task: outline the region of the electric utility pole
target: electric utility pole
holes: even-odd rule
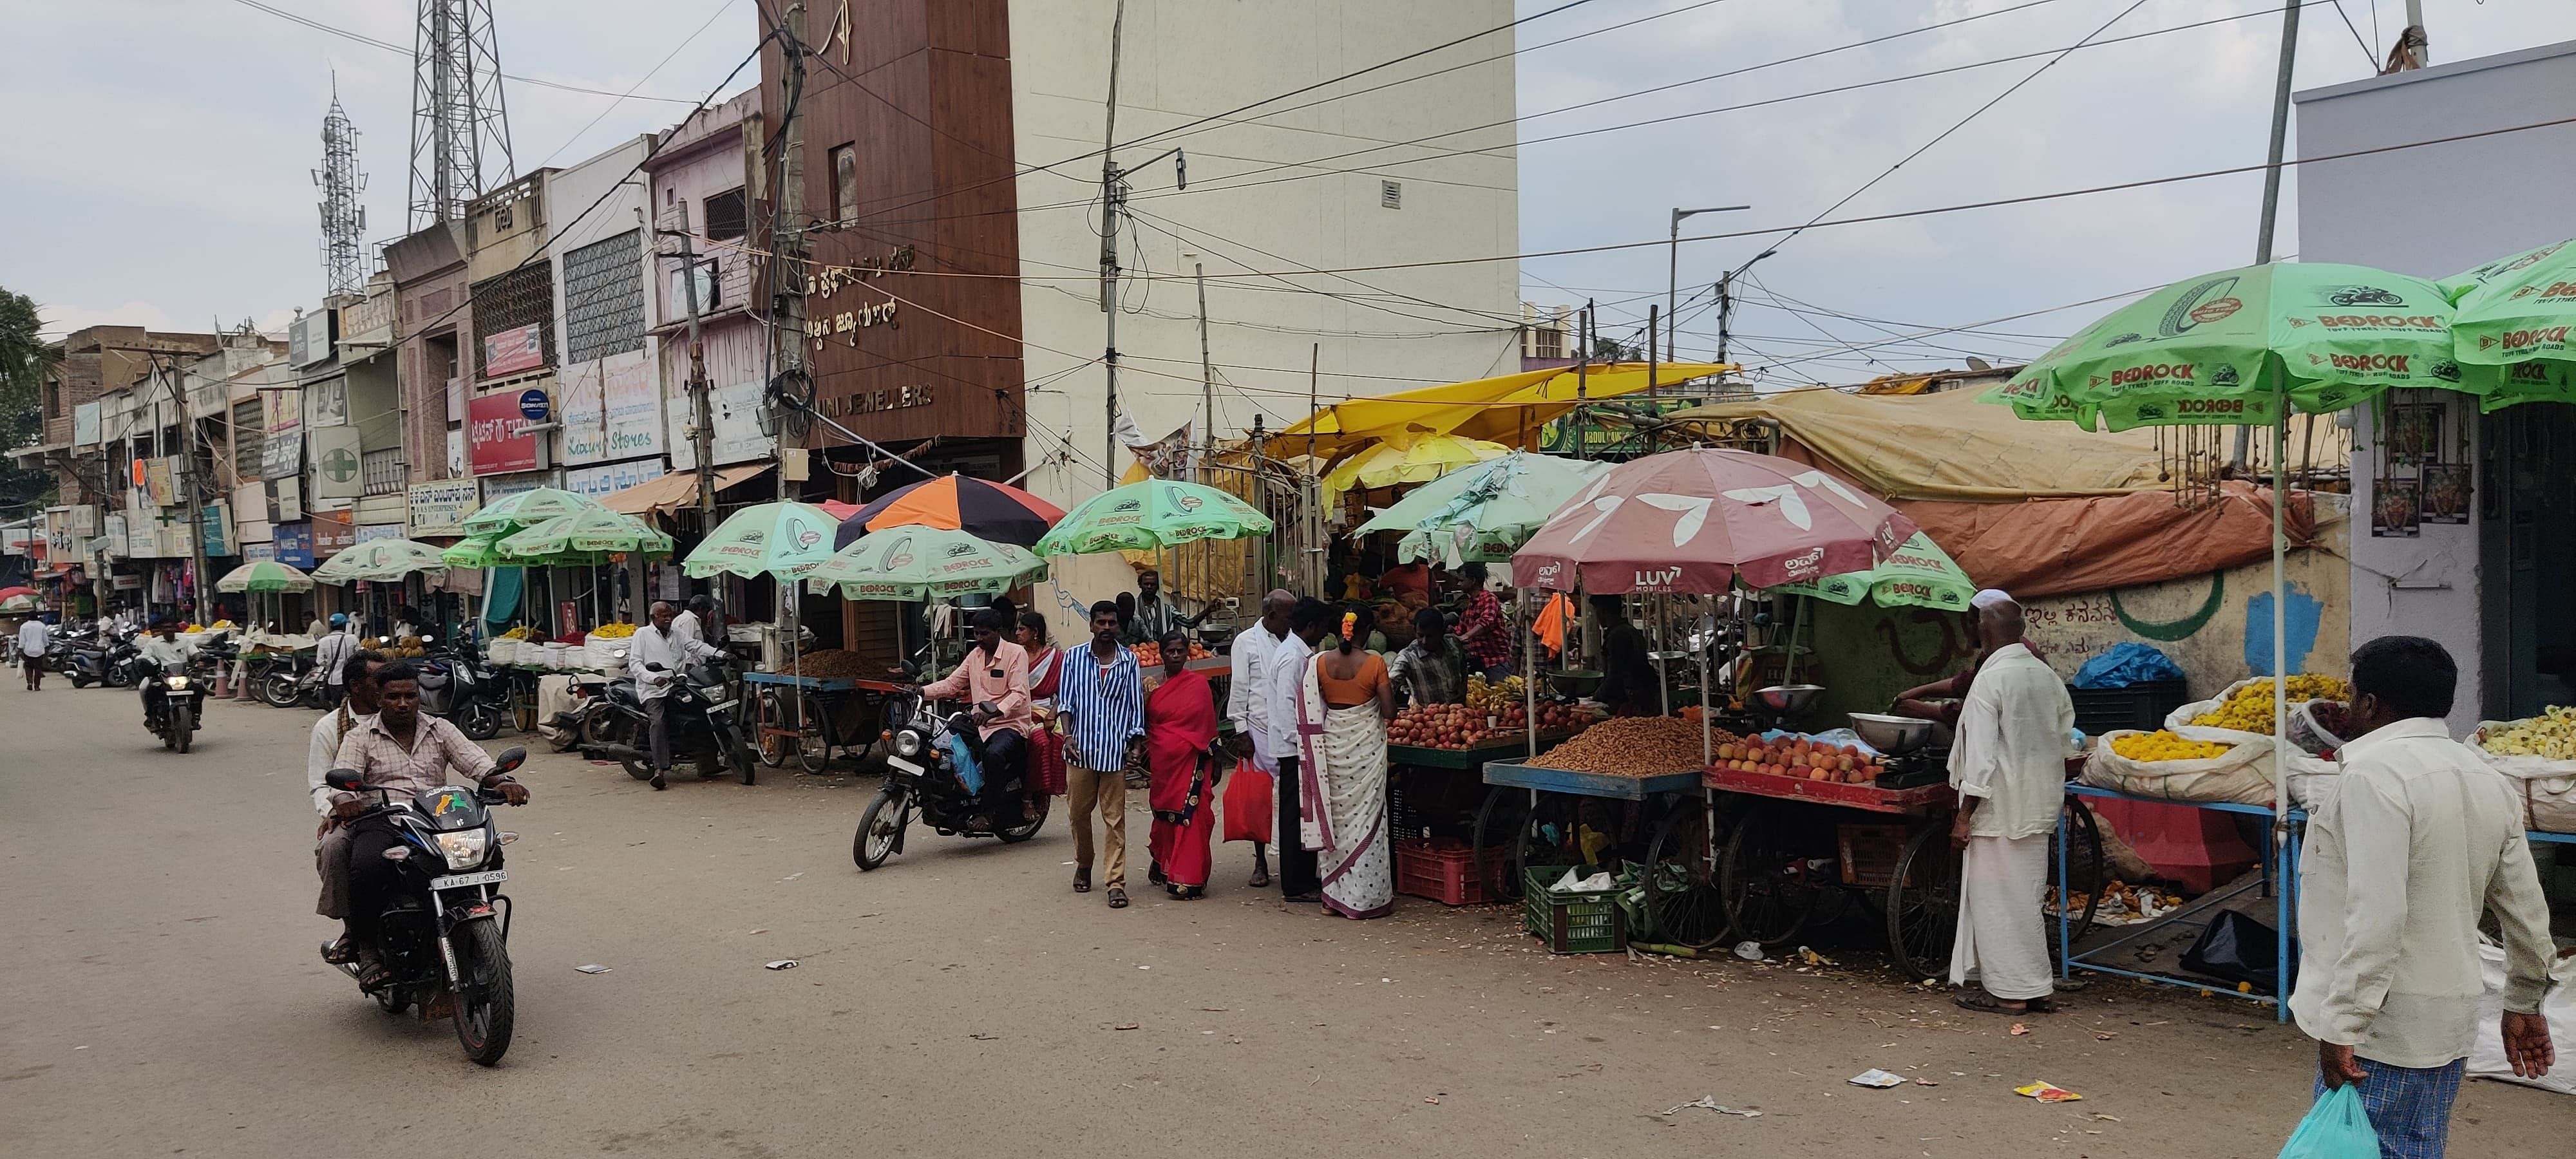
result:
[[[1175,158],[1176,188],[1186,190],[1186,157],[1178,146],[1133,167],[1122,167],[1115,162],[1115,128],[1124,0],[1119,0],[1113,22],[1104,134],[1100,230],[1100,307],[1104,314],[1104,483],[1114,487],[1117,482],[1117,430],[1120,411],[1117,389],[1119,354],[1116,344],[1120,259],[1116,239],[1126,200],[1126,176],[1169,157]]]
[[[694,448],[701,527],[712,529],[715,525],[715,493],[712,462],[712,420],[711,389],[706,375],[701,330],[701,303],[697,283],[698,264],[695,258],[693,236],[684,223],[681,229],[672,232],[679,237],[688,321],[689,377],[687,387],[694,406]]]
[[[780,128],[780,156],[773,225],[772,344],[773,374],[764,385],[764,406],[770,408],[778,441],[776,458],[779,462],[777,498],[785,502],[794,492],[784,461],[789,432],[803,428],[790,411],[812,402],[812,381],[806,370],[807,255],[804,240],[806,218],[803,168],[801,95],[805,80],[804,50],[798,32],[806,10],[802,3],[789,4],[777,28],[785,68],[783,108],[788,111]],[[780,381],[801,381],[801,397],[782,407],[776,395]]]
[[[1205,290],[1203,263],[1194,262],[1194,276],[1196,283],[1198,302],[1198,324],[1200,343],[1202,349],[1203,391],[1201,415],[1202,429],[1203,458],[1213,455],[1213,390],[1214,374],[1208,328],[1209,324]]]
[[[2272,261],[2279,198],[2292,91],[2292,83],[2301,4],[2291,3],[2284,7],[2267,158],[2254,263],[2261,266]],[[2251,428],[2239,425],[2236,430],[2231,464],[2241,470],[2248,462]]]

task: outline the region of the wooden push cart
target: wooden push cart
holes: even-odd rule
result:
[[[1717,893],[1735,937],[1774,950],[1790,946],[1811,923],[1835,920],[1852,901],[1873,907],[1884,926],[1889,953],[1898,969],[1910,979],[1939,978],[1948,969],[1958,910],[1961,860],[1948,841],[1954,793],[1945,782],[1895,789],[1711,768],[1701,778],[1728,817],[1724,840],[1709,855]],[[2098,829],[2090,811],[2072,805],[2052,842],[2051,865],[2063,863],[2087,899],[2085,912],[2065,924],[2077,938],[2088,928],[2105,869]],[[2061,925],[2052,913],[2045,924],[2054,942]]]

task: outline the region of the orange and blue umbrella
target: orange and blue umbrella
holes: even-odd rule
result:
[[[1025,491],[1004,484],[953,474],[912,484],[871,501],[840,522],[835,538],[835,549],[846,547],[870,532],[901,526],[918,526],[963,532],[985,541],[1031,547],[1064,515],[1063,510]]]

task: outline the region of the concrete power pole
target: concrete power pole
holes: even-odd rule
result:
[[[1116,347],[1117,287],[1120,260],[1116,241],[1123,182],[1114,154],[1120,48],[1123,25],[1124,0],[1118,0],[1113,21],[1106,107],[1101,185],[1102,207],[1100,231],[1100,305],[1105,321],[1103,366],[1105,375],[1104,474],[1106,487],[1117,485],[1116,453],[1119,406],[1117,391],[1118,352]]]
[[[789,111],[780,128],[781,154],[773,223],[776,274],[771,288],[774,372],[764,388],[771,395],[763,401],[774,414],[778,443],[778,498],[783,501],[795,493],[783,461],[791,433],[804,429],[804,414],[795,408],[812,403],[812,382],[806,368],[807,254],[804,239],[806,217],[803,169],[801,93],[805,82],[804,48],[798,33],[806,7],[801,2],[789,5],[778,27],[786,71],[783,108]],[[775,396],[781,382],[799,382],[800,397],[783,407]]]
[[[711,388],[706,375],[701,330],[701,303],[696,282],[698,267],[695,257],[692,234],[685,227],[679,230],[685,298],[688,319],[689,393],[694,405],[694,445],[701,527],[708,530],[715,527],[715,493],[712,462],[712,419]]]

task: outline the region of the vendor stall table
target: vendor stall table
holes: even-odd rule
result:
[[[1586,834],[1601,836],[1651,828],[1652,837],[1646,848],[1647,908],[1655,938],[1696,947],[1716,945],[1726,930],[1711,897],[1693,895],[1687,882],[1665,890],[1659,866],[1680,857],[1678,849],[1705,844],[1707,809],[1695,771],[1637,777],[1556,769],[1513,760],[1488,760],[1482,767],[1481,779],[1492,787],[1477,815],[1472,844],[1480,863],[1492,866],[1491,895],[1502,901],[1521,897],[1529,867],[1595,863],[1594,850],[1585,848]],[[1484,851],[1498,847],[1502,855],[1487,862]]]
[[[876,738],[877,730],[866,726],[870,708],[880,708],[884,697],[902,686],[891,679],[801,676],[790,672],[744,672],[742,679],[750,689],[755,748],[764,766],[782,768],[792,757],[807,774],[825,772],[836,748],[857,757]]]
[[[2060,976],[2068,979],[2079,969],[2275,1005],[2276,1022],[2290,1019],[2287,999],[2294,982],[2291,953],[2297,892],[2296,874],[2308,814],[2295,808],[2279,819],[2283,839],[2270,841],[2260,876],[2206,893],[2167,915],[2124,927],[2118,937],[2096,944],[2081,945],[2096,908],[2089,903],[2081,920],[2054,906],[2053,923],[2061,947]],[[2113,952],[2169,927],[2205,928],[2231,900],[2257,889],[2273,898],[2276,982],[2269,992],[2245,992],[2221,980],[2154,973],[2106,964]],[[2085,798],[2137,801],[2273,819],[2275,812],[2265,806],[2217,802],[2192,802],[2134,795],[2070,782],[2066,790],[2075,805]],[[2072,807],[2061,814],[2053,873],[2058,899],[2076,892],[2090,892],[2098,902],[2098,867],[2093,888],[2079,880],[2070,886],[2065,851],[2070,818],[2091,816],[2084,809]]]

